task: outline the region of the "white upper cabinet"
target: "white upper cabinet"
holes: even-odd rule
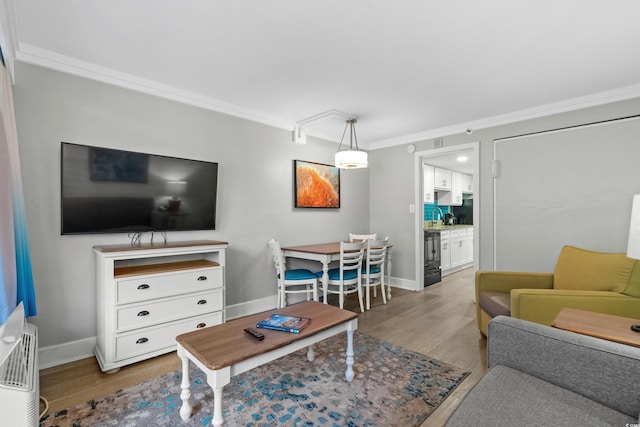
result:
[[[438,204],[442,206],[462,206],[462,198],[463,174],[453,171],[451,174],[451,191],[444,193],[440,198],[439,196]]]
[[[435,189],[446,190],[451,190],[452,182],[452,172],[449,170],[436,167],[435,166],[434,171],[435,182],[434,185]]]
[[[434,175],[434,167],[423,163],[423,188],[424,186],[423,195],[423,202],[431,204],[435,202],[434,191],[435,176]]]
[[[466,174],[462,174],[462,192],[465,193],[473,193],[473,176],[471,175]]]

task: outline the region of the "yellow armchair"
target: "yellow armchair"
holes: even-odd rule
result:
[[[553,273],[541,273],[490,271],[478,271],[475,278],[477,323],[481,332],[486,336],[488,322],[494,317],[502,314],[546,325],[550,325],[562,307],[567,307],[617,315],[625,317],[640,318],[640,262],[629,258],[623,253],[609,253],[590,251],[566,245],[562,250]]]

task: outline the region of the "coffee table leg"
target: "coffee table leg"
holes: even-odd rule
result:
[[[347,332],[347,344],[346,359],[347,369],[345,375],[347,381],[351,383],[354,378],[354,374],[353,367],[354,361],[353,338],[353,331],[350,326]]]
[[[182,346],[178,345],[177,348],[177,353],[180,358],[182,362],[182,373],[181,390],[180,397],[182,401],[182,405],[180,410],[180,414],[181,418],[185,421],[190,418],[192,411],[189,401],[191,394],[190,390],[189,367],[189,360]]]
[[[313,344],[308,347],[307,356],[308,361],[312,362],[314,360],[315,356],[313,346]]]
[[[213,388],[214,396],[214,416],[212,420],[212,426],[223,426],[222,405],[222,393],[223,387]]]
[[[230,366],[219,370],[212,371],[210,370],[205,370],[208,384],[212,387],[214,395],[214,412],[212,422],[213,426],[223,426],[222,403],[223,387],[230,382],[231,373]]]

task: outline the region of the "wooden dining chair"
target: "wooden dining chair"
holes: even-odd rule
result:
[[[361,234],[349,233],[349,241],[352,242],[360,241],[364,241],[377,238],[377,233],[369,234]]]
[[[306,269],[296,269],[286,270],[284,258],[280,244],[277,240],[271,239],[269,243],[272,253],[276,270],[278,286],[278,299],[277,308],[281,308],[287,305],[286,294],[306,293],[307,301],[312,297],[314,301],[318,301],[318,278],[316,274]]]
[[[339,294],[339,305],[342,310],[344,303],[345,296],[357,292],[361,311],[364,312],[364,307],[362,295],[362,264],[364,251],[366,243],[364,240],[359,242],[340,242],[340,254],[339,267],[333,268],[328,270],[328,275],[329,279],[327,285],[320,280],[320,286],[322,287],[324,302],[327,303],[327,293]],[[318,277],[322,277],[323,271],[316,273]]]
[[[363,285],[366,289],[366,309],[370,311],[370,289],[373,288],[375,297],[377,296],[376,287],[380,286],[383,302],[385,305],[387,301],[385,287],[385,271],[387,248],[389,238],[379,240],[371,239],[366,241],[366,244],[362,269],[362,275]]]

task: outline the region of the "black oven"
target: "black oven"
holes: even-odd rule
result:
[[[440,267],[441,261],[441,247],[440,230],[424,230],[424,285],[425,287],[441,281],[441,271]]]

